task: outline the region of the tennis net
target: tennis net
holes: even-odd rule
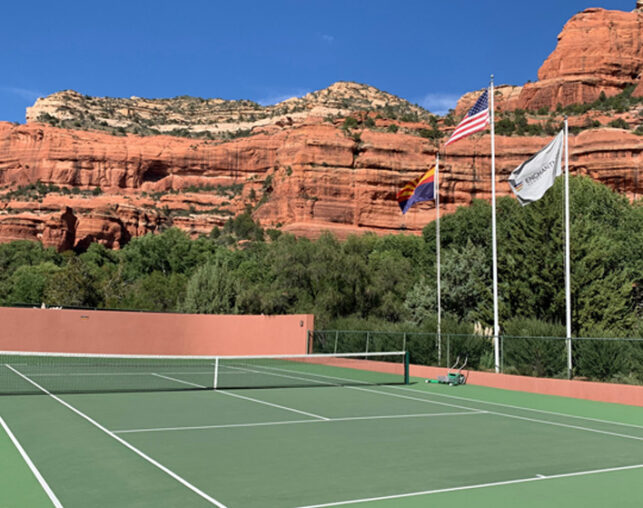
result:
[[[329,386],[408,383],[408,355],[404,352],[389,352],[328,354],[241,356],[172,356],[116,355],[9,352],[0,352],[0,395],[15,394],[124,392],[129,391],[158,391],[257,388]]]

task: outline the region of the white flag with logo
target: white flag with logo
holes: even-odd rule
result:
[[[512,172],[509,178],[509,183],[513,192],[523,206],[529,203],[536,201],[542,197],[545,193],[554,183],[556,177],[562,174],[561,164],[563,147],[564,133],[562,130],[549,144],[518,167]]]

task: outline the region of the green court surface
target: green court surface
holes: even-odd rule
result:
[[[451,387],[412,379],[410,384],[348,384],[341,386],[296,386],[279,388],[85,393],[22,393],[0,396],[0,415],[63,507],[193,507],[202,506],[253,507],[370,506],[376,507],[465,506],[563,506],[568,507],[643,506],[643,408],[469,386]],[[4,429],[0,427],[0,507],[55,505]],[[193,374],[166,371],[159,376],[181,388],[201,386]],[[336,367],[318,367],[315,376],[341,379]],[[279,368],[280,375],[302,380],[302,368]],[[36,373],[20,378],[42,387]],[[277,368],[257,365],[253,371],[274,372]]]

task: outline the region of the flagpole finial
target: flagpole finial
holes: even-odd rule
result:
[[[494,76],[492,73],[490,76],[490,79],[493,83],[494,77]]]

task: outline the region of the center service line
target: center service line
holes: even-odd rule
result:
[[[301,414],[315,418],[319,420],[330,420],[328,418],[315,414],[280,405],[257,399],[228,392],[221,390],[217,390],[217,393],[219,393],[265,405]],[[155,373],[153,375],[180,383],[201,388],[208,388],[202,385],[167,376]]]

